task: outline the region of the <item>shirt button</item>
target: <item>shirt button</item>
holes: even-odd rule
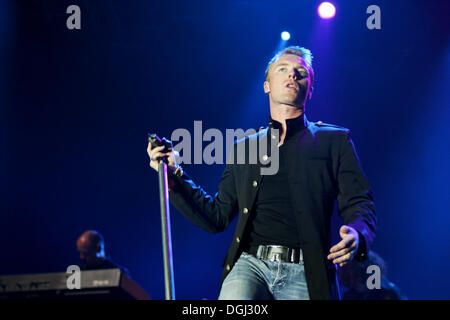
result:
[[[267,161],[268,160],[268,156],[267,155],[263,155],[262,159],[264,160],[262,161]]]
[[[236,237],[236,242],[239,243],[240,243],[240,238],[238,237]]]
[[[226,270],[229,271],[230,271],[231,267],[229,264],[227,265],[226,266]]]
[[[253,181],[253,187],[257,187],[258,184],[257,181]]]
[[[244,208],[243,211],[244,214],[247,214],[248,213],[248,209],[246,208]]]

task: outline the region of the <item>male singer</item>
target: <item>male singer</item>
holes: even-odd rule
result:
[[[238,222],[230,248],[226,256],[219,299],[338,299],[339,295],[336,279],[336,265],[342,266],[353,259],[364,260],[375,235],[376,216],[371,189],[362,170],[348,129],[324,123],[308,121],[305,115],[306,102],[312,95],[314,76],[311,50],[296,46],[286,48],[275,55],[268,64],[263,88],[269,99],[270,111],[269,126],[255,134],[246,136],[235,143],[234,152],[243,144],[247,160],[251,149],[249,145],[263,137],[277,139],[276,148],[269,150],[265,158],[278,151],[279,168],[277,174],[261,175],[262,163],[250,164],[227,163],[216,194],[211,197],[185,173],[177,163],[173,152],[165,152],[162,147],[153,148],[150,143],[147,150],[150,157],[150,166],[158,171],[158,158],[169,156],[170,202],[185,216],[196,225],[212,233],[222,232],[238,214]],[[338,229],[342,241],[331,245],[330,221],[336,199],[338,203],[338,212],[345,224]]]

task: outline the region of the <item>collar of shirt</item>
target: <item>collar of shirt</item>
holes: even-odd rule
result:
[[[285,138],[285,142],[287,140],[295,134],[305,128],[306,128],[306,118],[304,114],[304,113],[296,118],[286,119],[286,126],[287,130]],[[272,129],[279,129],[279,134],[281,135],[282,128],[282,124],[279,122],[275,120],[270,116],[269,119],[269,128]]]

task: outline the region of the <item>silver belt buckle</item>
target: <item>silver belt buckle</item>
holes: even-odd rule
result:
[[[298,253],[297,252],[296,250],[289,248],[283,252],[274,253],[270,254],[269,258],[269,254],[272,248],[277,249],[283,248],[283,246],[275,245],[260,245],[257,250],[256,257],[260,259],[266,259],[273,262],[282,260],[282,255],[284,254],[286,255],[285,260],[290,262],[293,263],[296,259],[297,258],[299,258],[299,263],[303,265],[303,253],[301,249],[298,250]],[[297,257],[297,253],[300,256],[298,257]]]
[[[274,262],[275,261],[280,261],[282,258],[282,252],[280,253],[275,253],[271,254],[271,256],[269,260],[270,261]],[[278,249],[283,248],[282,246],[274,245],[269,245],[265,248],[267,248],[267,252],[268,251],[273,248],[274,249]]]
[[[279,253],[275,253],[277,254],[273,254],[271,258],[269,260],[273,262],[278,261],[282,260],[281,259],[281,254]]]

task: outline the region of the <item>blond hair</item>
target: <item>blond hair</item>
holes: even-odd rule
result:
[[[313,56],[310,50],[306,48],[297,46],[290,46],[278,52],[269,62],[265,72],[265,77],[266,81],[268,81],[269,73],[271,67],[273,63],[275,63],[281,56],[286,55],[296,55],[302,58],[306,63],[310,70],[311,84],[313,83],[314,77],[314,71],[312,67],[312,64]]]

